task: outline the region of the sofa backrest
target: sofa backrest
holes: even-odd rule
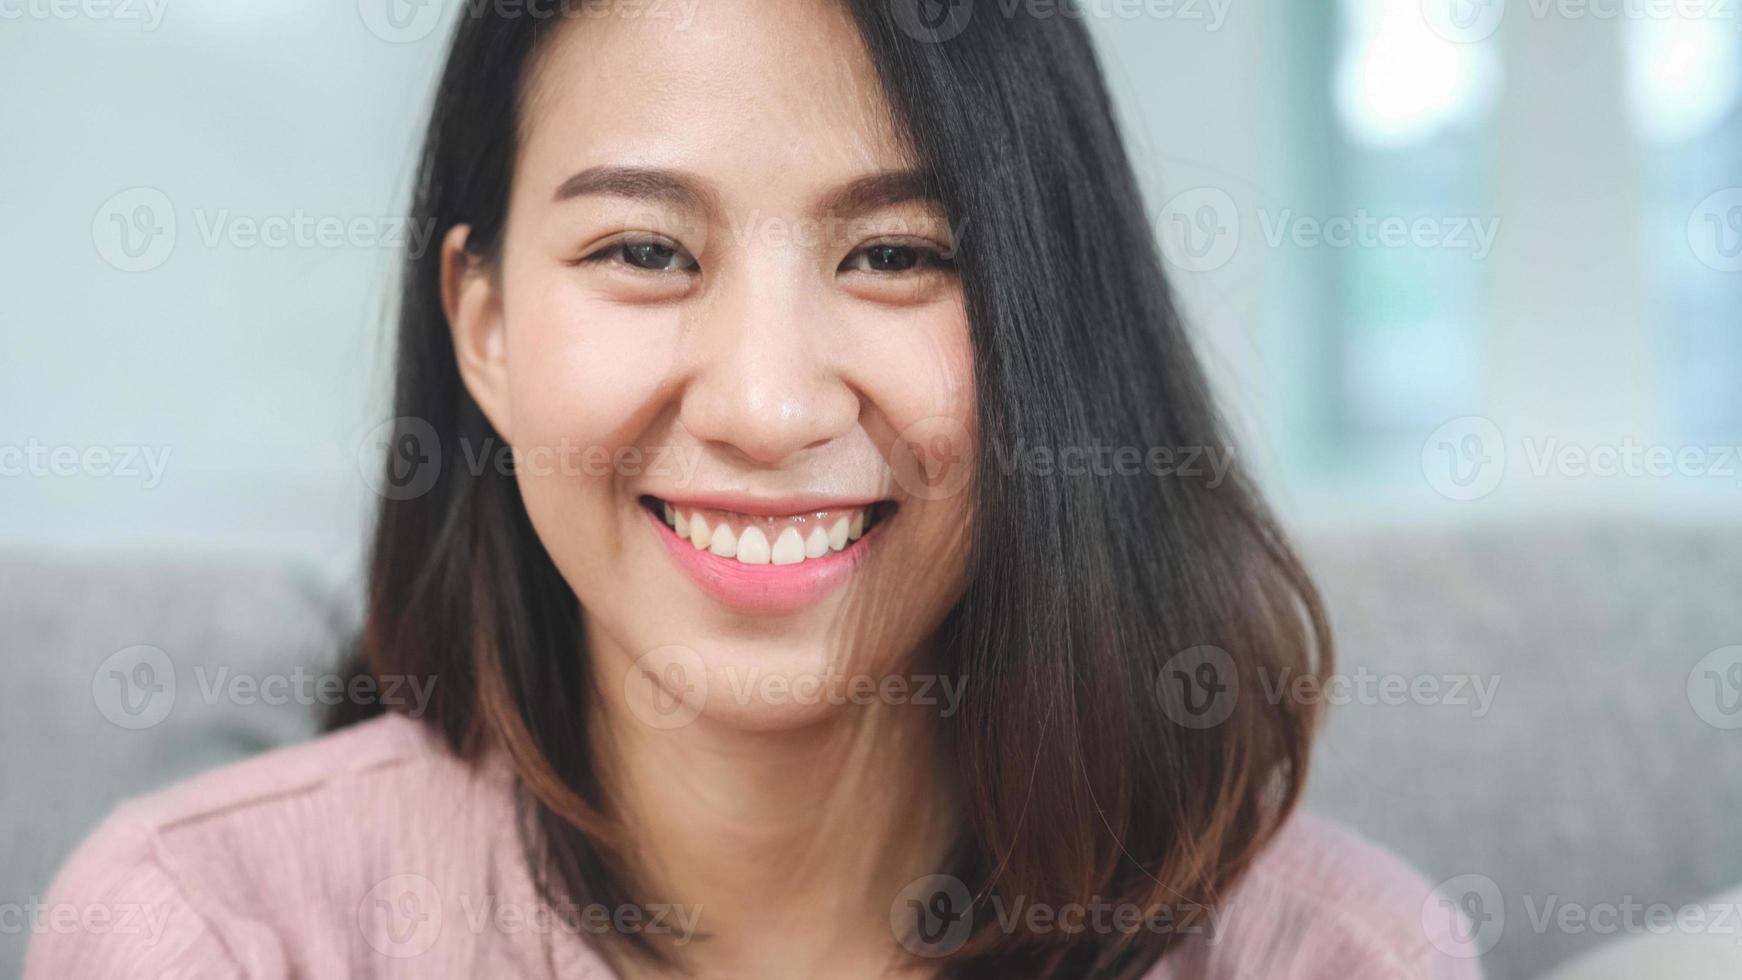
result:
[[[1382,531],[1311,538],[1303,545],[1331,610],[1352,703],[1332,707],[1309,786],[1308,804],[1398,851],[1437,882],[1466,875],[1452,890],[1487,922],[1483,966],[1490,979],[1529,978],[1615,934],[1646,919],[1626,904],[1675,906],[1697,902],[1742,882],[1742,529],[1632,525],[1497,526],[1456,532]],[[1433,699],[1361,695],[1363,677],[1371,693],[1385,676],[1439,684]],[[1484,713],[1472,686],[1477,679],[1491,686],[1492,698]]]

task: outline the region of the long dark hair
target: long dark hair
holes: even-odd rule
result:
[[[1138,472],[987,466],[975,481],[966,591],[936,637],[945,673],[968,680],[960,711],[946,723],[964,813],[953,869],[979,902],[997,894],[1055,907],[1097,901],[1169,908],[1219,902],[1294,807],[1301,791],[1316,714],[1310,702],[1262,695],[1279,678],[1329,671],[1329,631],[1315,590],[1240,466],[1213,475],[1202,466]],[[991,8],[929,36],[902,0],[847,0],[896,121],[960,237],[956,257],[970,321],[983,462],[1025,452],[1101,446],[1229,454],[1231,445],[1172,301],[1150,225],[1081,19]],[[529,859],[547,896],[581,903],[634,904],[638,880],[588,742],[589,683],[580,604],[535,536],[511,473],[442,465],[426,493],[389,495],[380,508],[358,667],[382,675],[439,675],[426,717],[462,755],[493,741],[506,747],[519,774]],[[440,236],[462,223],[485,254],[502,238],[528,64],[556,25],[482,4],[462,15],[436,98],[416,183],[413,216]],[[462,384],[441,302],[439,248],[407,257],[400,305],[395,417],[432,428],[447,460],[495,435]],[[1162,932],[1003,934],[990,916],[946,962],[953,977],[1134,977],[1151,967],[1178,936]],[[606,956],[665,956],[643,936],[607,940]]]

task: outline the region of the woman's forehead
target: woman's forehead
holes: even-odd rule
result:
[[[591,166],[626,165],[665,167],[751,181],[817,179],[830,181],[870,170],[897,169],[909,163],[868,54],[845,7],[831,0],[708,0],[688,21],[610,17],[574,19],[547,41],[528,80],[521,122],[523,164],[535,179],[547,165],[571,173]]]

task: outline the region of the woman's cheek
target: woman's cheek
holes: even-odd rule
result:
[[[676,333],[676,317],[670,312],[633,309],[554,291],[545,302],[514,308],[508,321],[508,373],[517,479],[531,519],[560,567],[578,572],[586,555],[614,554],[621,543],[615,539],[621,481],[632,474],[646,433],[658,420]]]
[[[933,304],[918,310],[867,318],[855,327],[865,342],[855,345],[855,383],[877,409],[878,431],[872,433],[903,492],[919,500],[937,500],[954,496],[964,488],[972,469],[977,427],[972,354],[965,315],[958,302]]]
[[[679,331],[679,316],[673,308],[630,306],[597,299],[578,288],[548,290],[541,301],[508,311],[508,354],[514,436],[517,445],[555,445],[615,455],[638,441],[660,415],[662,393],[668,388]],[[593,465],[587,473],[598,475]]]

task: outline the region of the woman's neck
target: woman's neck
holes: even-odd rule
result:
[[[685,726],[661,730],[641,723],[619,703],[606,703],[598,739],[616,806],[651,894],[640,900],[700,908],[698,934],[707,937],[675,953],[698,977],[889,977],[891,966],[905,958],[890,925],[890,904],[913,879],[939,872],[958,826],[958,810],[940,762],[945,760],[937,711],[914,705],[843,705],[823,720],[796,730],[748,731],[700,716]]]

